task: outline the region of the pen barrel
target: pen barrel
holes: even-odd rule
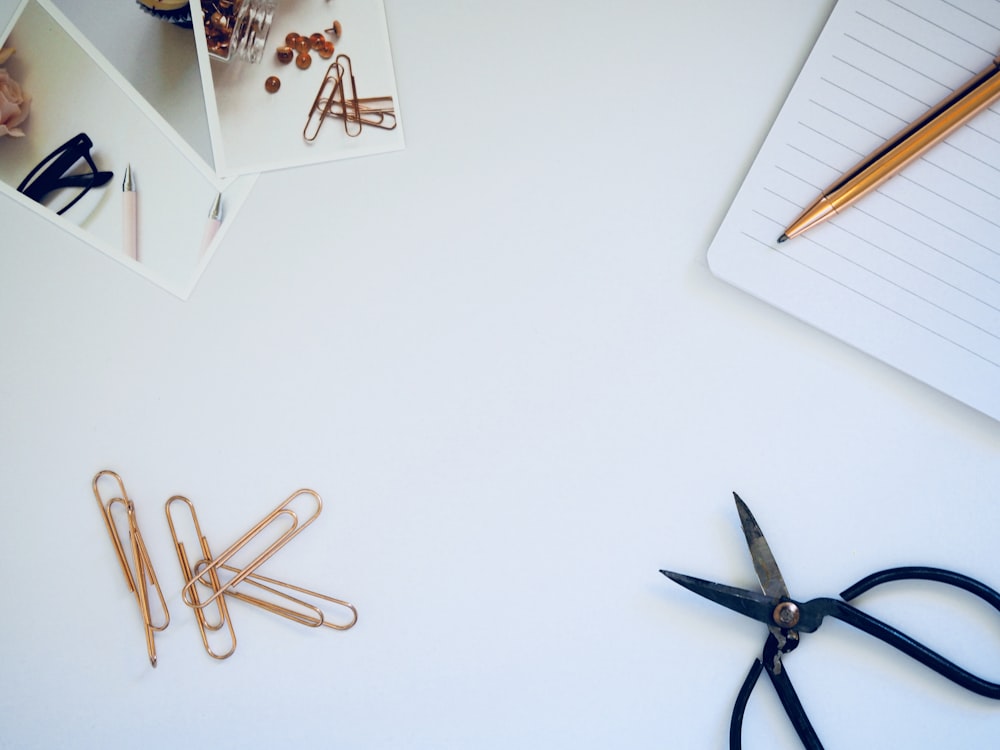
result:
[[[1000,95],[1000,68],[993,66],[940,104],[917,122],[898,134],[849,173],[827,192],[825,196],[834,211],[839,212],[867,193],[875,189],[960,127],[994,103]]]
[[[122,234],[123,250],[126,255],[134,260],[137,260],[137,224],[136,215],[137,211],[136,194],[134,191],[124,191],[122,201]]]
[[[199,257],[203,257],[211,244],[220,226],[221,222],[217,219],[209,219],[206,224],[201,243]]]

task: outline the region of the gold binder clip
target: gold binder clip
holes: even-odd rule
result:
[[[237,644],[235,632],[229,614],[225,597],[218,597],[216,601],[218,614],[218,622],[209,622],[203,607],[192,606],[205,651],[212,657],[221,660],[233,655]],[[189,512],[192,526],[204,560],[211,560],[211,554],[207,539],[202,532],[192,501],[182,496],[176,495],[166,500],[165,513],[186,586],[202,578],[195,571],[199,564],[204,563],[201,558],[192,563],[188,556],[184,543],[179,540],[172,512],[172,504],[179,502],[185,504]],[[210,632],[218,631],[225,626],[228,631],[228,650],[217,650],[212,647]],[[218,591],[221,586],[216,569],[208,574],[209,586],[213,592]],[[196,585],[192,587],[190,595],[195,602],[199,602],[198,590]]]
[[[322,511],[322,501],[319,494],[309,489],[300,489],[295,492],[262,519],[221,554],[209,560],[205,566],[198,569],[197,577],[186,583],[182,591],[182,598],[187,605],[197,609],[203,608],[214,602],[255,572],[257,568],[313,522]],[[214,587],[212,575],[229,562],[232,558],[256,539],[269,527],[284,520],[291,522],[289,528],[282,532],[260,553],[231,579]],[[305,503],[311,498],[315,507],[301,522],[298,513],[294,508],[299,498],[306,498]],[[213,587],[213,593],[202,601],[197,595],[196,586],[200,582]]]
[[[134,505],[128,496],[121,477],[111,470],[102,470],[95,475],[92,482],[92,489],[117,555],[129,589],[136,597],[143,621],[148,654],[152,667],[158,666],[153,631],[161,632],[170,624],[169,612],[146,547],[137,523]],[[132,565],[130,565],[112,514],[113,507],[119,503],[126,511]],[[98,484],[103,477],[111,477],[118,485],[118,495],[107,501],[103,501]],[[163,615],[163,624],[153,624],[149,601],[149,586],[155,588]]]

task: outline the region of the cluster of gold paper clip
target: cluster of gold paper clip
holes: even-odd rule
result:
[[[325,120],[330,117],[342,119],[346,134],[351,137],[358,137],[365,126],[389,130],[396,128],[396,118],[392,96],[368,97],[359,97],[351,60],[346,54],[339,54],[328,68],[309,112],[303,134],[305,140],[311,142],[316,138]]]
[[[314,490],[302,489],[292,494],[219,555],[213,557],[206,537],[202,532],[193,504],[188,498],[176,494],[166,501],[165,512],[184,581],[181,598],[193,611],[205,651],[215,659],[226,659],[236,650],[236,637],[227,603],[227,596],[248,603],[302,625],[347,630],[357,622],[357,611],[351,603],[261,575],[256,570],[316,519],[322,511],[322,500]],[[136,595],[145,628],[147,647],[152,665],[156,667],[156,653],[153,632],[165,630],[169,621],[166,604],[135,519],[134,505],[127,495],[121,476],[105,469],[94,476],[93,489],[130,589]],[[192,556],[179,536],[173,510],[178,503],[186,508],[198,551]],[[119,504],[126,510],[132,559],[130,566],[111,510]],[[241,568],[231,564],[234,557],[262,539],[267,546]],[[107,502],[103,500],[98,486],[102,477],[110,477],[117,483],[118,495]],[[149,586],[156,590],[162,612],[162,624],[154,624],[150,609]],[[302,597],[320,600],[343,610],[343,619],[331,619],[323,609]],[[252,586],[254,594],[246,592]]]

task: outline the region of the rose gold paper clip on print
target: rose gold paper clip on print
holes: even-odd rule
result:
[[[311,142],[315,140],[326,118],[331,117],[343,120],[345,132],[350,137],[360,136],[365,126],[388,130],[394,129],[397,123],[392,96],[359,97],[351,60],[347,55],[342,54],[337,56],[328,69],[310,109],[303,132],[304,140]]]

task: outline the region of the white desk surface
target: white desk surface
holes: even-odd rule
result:
[[[831,595],[874,569],[920,563],[954,568],[1000,587],[999,424],[712,278],[704,253],[833,2],[789,0],[670,2],[386,2],[407,144],[402,152],[263,175],[189,301],[181,302],[9,200],[0,201],[0,476],[4,478],[0,554],[5,614],[0,623],[0,748],[115,747],[559,748],[717,748],[725,746],[731,702],[764,637],[764,628],[695,597],[659,576],[664,567],[742,586],[754,579],[729,492],[737,489],[755,510],[795,597]],[[965,692],[867,637],[832,622],[785,661],[826,747],[988,747],[1000,732],[1000,705]],[[324,514],[263,570],[354,602],[361,616],[353,631],[315,632],[233,603],[239,648],[226,663],[208,659],[180,594],[181,580],[162,509],[171,494],[190,496],[217,551],[299,486],[315,488],[327,501]],[[866,598],[864,605],[993,680],[1000,680],[1000,633],[994,613],[923,586]],[[127,592],[89,488],[101,468],[119,470],[129,488],[174,621],[157,640],[161,665],[150,669],[134,601]],[[798,748],[770,685],[763,681],[750,702],[744,747]]]

